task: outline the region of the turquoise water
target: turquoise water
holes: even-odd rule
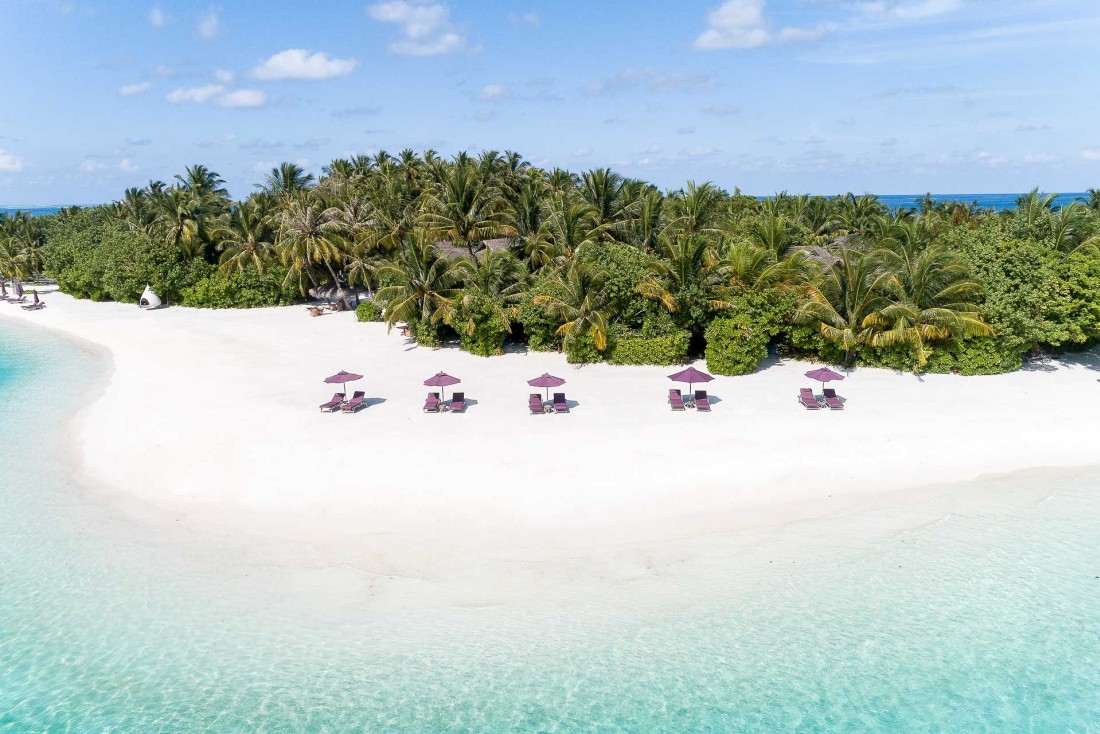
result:
[[[0,732],[1033,732],[1100,732],[1100,477],[1093,473],[1034,475],[958,488],[827,520],[798,523],[768,533],[709,538],[683,551],[700,562],[658,560],[627,582],[583,584],[584,600],[566,604],[530,602],[506,606],[374,609],[364,576],[303,552],[275,551],[112,504],[75,480],[64,447],[65,415],[98,390],[108,369],[101,353],[47,334],[0,321],[0,641]]]

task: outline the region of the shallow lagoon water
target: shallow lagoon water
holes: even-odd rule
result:
[[[1100,732],[1100,474],[1036,473],[916,495],[845,515],[684,544],[684,563],[662,562],[634,582],[588,580],[575,601],[470,607],[437,606],[375,611],[356,572],[305,553],[275,553],[238,538],[208,534],[164,518],[138,518],[77,481],[65,448],[67,418],[100,387],[110,367],[98,351],[44,332],[0,321],[0,630],[0,732],[519,732],[887,732]]]

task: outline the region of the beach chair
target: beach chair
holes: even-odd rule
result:
[[[843,402],[836,393],[835,389],[829,388],[825,388],[823,391],[824,398],[827,406],[833,410],[840,410],[844,409],[844,404]]]
[[[695,405],[697,411],[706,412],[710,412],[711,408],[707,392],[703,390],[697,390],[695,393]]]
[[[340,408],[344,401],[344,396],[340,393],[334,393],[334,394],[331,400],[318,406],[322,412],[333,412]]]
[[[680,390],[672,387],[669,391],[668,400],[671,410],[676,411],[685,411],[685,405]]]
[[[362,391],[355,391],[352,398],[341,406],[341,411],[344,413],[354,413],[359,409],[365,406],[365,393]]]
[[[423,407],[423,412],[433,412],[437,413],[440,412],[440,394],[436,392],[428,393],[428,396]]]
[[[569,411],[568,404],[566,398],[565,393],[554,393],[553,397],[552,406],[555,413],[568,413]]]
[[[544,413],[543,403],[541,397],[537,394],[529,394],[529,411],[533,414],[540,414]]]
[[[808,388],[801,388],[799,395],[799,401],[807,410],[817,410],[822,407],[815,397],[812,390]]]
[[[464,412],[466,404],[463,392],[457,392],[453,394],[449,404],[449,408],[450,412]]]

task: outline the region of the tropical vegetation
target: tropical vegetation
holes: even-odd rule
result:
[[[113,204],[38,217],[17,213],[0,217],[0,272],[6,278],[53,277],[62,290],[84,299],[134,301],[148,283],[170,303],[203,307],[254,307],[303,302],[316,289],[334,286],[362,294],[359,320],[407,323],[420,344],[435,346],[451,341],[478,355],[500,354],[508,343],[564,351],[573,362],[672,364],[703,355],[712,370],[726,375],[752,372],[773,352],[843,364],[976,374],[1015,370],[1032,351],[1081,349],[1100,340],[1100,190],[1064,207],[1037,190],[1020,197],[1015,209],[1000,212],[927,198],[893,211],[872,195],[828,197],[786,194],[760,199],[694,181],[673,192],[599,168],[579,174],[535,167],[515,153],[460,154],[452,159],[407,151],[333,160],[316,179],[291,162],[277,166],[247,198],[234,202],[217,172],[197,164],[172,180],[129,189]]]

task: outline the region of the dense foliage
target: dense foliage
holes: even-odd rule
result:
[[[460,154],[451,160],[407,152],[334,160],[317,180],[292,163],[281,164],[246,201],[232,202],[219,175],[200,165],[190,167],[170,184],[154,181],[107,206],[38,218],[17,215],[0,219],[0,269],[5,277],[53,276],[62,289],[79,297],[134,301],[147,283],[170,303],[211,307],[248,307],[291,303],[320,286],[360,287],[368,299],[358,317],[408,323],[419,344],[455,342],[476,355],[500,354],[511,339],[538,350],[563,350],[572,362],[672,364],[704,354],[713,371],[736,375],[755,370],[770,349],[835,362],[975,374],[1016,369],[1031,350],[1082,348],[1100,337],[1100,190],[1064,208],[1037,191],[1021,197],[1013,211],[997,212],[925,198],[904,211],[890,211],[873,196],[810,197],[781,194],[763,201],[703,183],[668,192],[602,168],[579,174],[533,167],[515,153]]]

